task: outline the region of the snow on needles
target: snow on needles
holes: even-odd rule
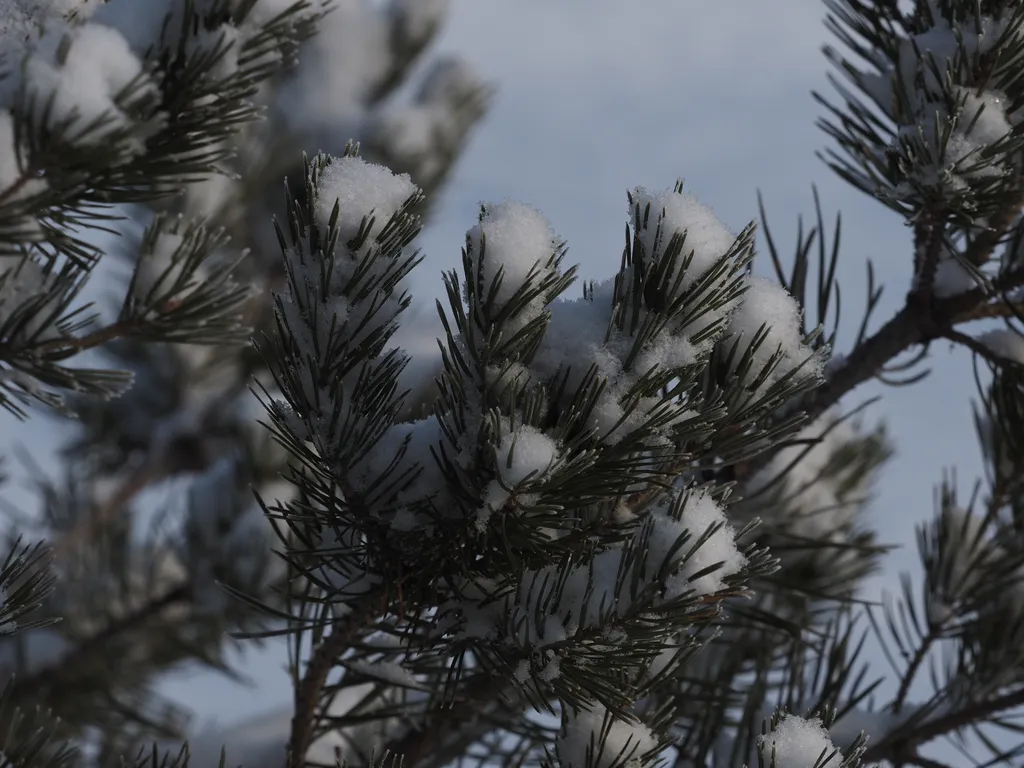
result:
[[[637,187],[632,196],[631,214],[636,217],[635,224],[648,259],[659,256],[676,234],[685,235],[682,255],[691,259],[682,277],[680,293],[684,291],[730,250],[736,238],[718,218],[713,211],[690,194],[669,189],[655,194],[643,187]],[[650,217],[645,216],[649,205]]]
[[[980,155],[983,151],[1004,139],[1022,118],[1020,110],[1010,114],[1008,100],[1001,90],[1006,76],[990,77],[990,72],[974,72],[980,55],[991,52],[1012,21],[1012,12],[1006,9],[997,19],[989,16],[968,17],[953,24],[943,16],[936,4],[930,4],[931,26],[900,40],[895,66],[883,59],[875,64],[879,72],[856,72],[854,79],[886,114],[895,120],[900,127],[890,147],[899,153],[904,145],[911,145],[911,178],[915,185],[904,183],[897,187],[896,194],[912,194],[912,186],[943,187],[952,192],[967,191],[978,179],[1006,174],[1012,170],[1006,162],[984,163]],[[950,138],[943,148],[940,131],[951,122]],[[906,95],[906,105],[897,97],[897,81]],[[923,145],[923,152],[913,147]]]
[[[500,285],[494,294],[497,305],[505,305],[522,286],[554,269],[554,259],[558,246],[555,234],[549,222],[539,211],[523,203],[507,201],[495,206],[488,206],[479,224],[468,231],[467,237],[471,250],[478,258],[482,281],[489,295],[491,285],[500,280]]]
[[[496,600],[489,599],[492,585],[482,583],[465,591],[466,600],[457,606],[463,614],[461,633],[463,637],[500,638],[524,648],[539,650],[550,644],[561,642],[581,628],[599,628],[612,619],[625,617],[633,610],[635,597],[647,585],[654,584],[660,574],[666,574],[664,595],[655,602],[669,601],[688,593],[694,598],[711,594],[725,587],[725,578],[739,572],[747,561],[735,544],[735,534],[720,506],[703,492],[691,492],[681,499],[681,514],[673,514],[668,503],[652,511],[645,526],[638,528],[633,544],[640,547],[646,537],[646,552],[636,559],[628,572],[621,573],[626,550],[620,547],[609,548],[563,574],[556,565],[525,573],[515,594]],[[695,549],[696,542],[707,534],[707,538]],[[638,592],[631,592],[636,580]],[[502,637],[503,628],[511,631]]]
[[[669,578],[665,599],[670,600],[692,590],[699,595],[706,595],[719,591],[725,587],[724,579],[739,572],[747,561],[735,544],[735,531],[729,523],[724,510],[703,491],[689,494],[684,504],[682,517],[679,521],[669,514],[666,504],[652,512],[652,529],[648,543],[648,557],[656,568],[671,556],[677,558],[688,555],[675,574]],[[687,531],[691,535],[685,545],[673,555],[672,550],[679,537]],[[694,575],[719,564],[721,566],[694,579]],[[711,534],[695,549],[695,543],[706,534]]]
[[[1024,337],[1019,332],[1008,329],[997,329],[983,333],[978,337],[978,341],[996,355],[1001,358],[1020,365],[1024,365]]]
[[[793,444],[776,451],[769,462],[747,481],[743,494],[750,498],[766,491],[783,504],[787,514],[782,522],[790,533],[803,538],[840,541],[846,538],[846,532],[857,516],[859,505],[867,498],[869,478],[856,478],[856,466],[846,464],[828,471],[842,449],[860,439],[861,435],[849,419],[841,420],[835,412],[830,412],[804,427],[792,437]]]
[[[374,219],[371,236],[379,233],[388,222],[418,190],[408,174],[397,175],[384,166],[367,162],[359,157],[349,156],[334,159],[320,172],[317,198],[315,204],[315,215],[320,226],[326,229],[336,203],[339,207],[339,216],[337,222],[340,243],[344,243],[357,234],[364,217],[369,216]]]
[[[590,711],[572,713],[555,743],[556,753],[562,768],[609,768],[613,766],[628,766],[639,763],[640,758],[649,753],[658,745],[651,730],[641,723],[625,721],[614,716],[603,706],[596,703]]]
[[[767,734],[758,737],[757,744],[766,764],[770,766],[774,754],[776,768],[839,768],[843,760],[843,756],[833,743],[820,718],[806,719],[790,714],[784,714],[774,729]]]
[[[537,481],[544,477],[556,462],[559,456],[559,447],[555,440],[535,427],[525,425],[504,434],[495,452],[498,478],[491,482],[477,521],[478,527],[482,528],[492,512],[500,508],[514,491],[524,484]]]
[[[23,62],[22,74],[27,95],[35,99],[36,109],[44,110],[49,126],[56,127],[67,121],[74,121],[68,136],[70,140],[86,145],[98,145],[113,129],[130,127],[134,120],[122,107],[118,99],[128,86],[138,80],[147,88],[155,87],[143,72],[143,64],[131,49],[123,35],[115,29],[99,24],[87,24],[48,31],[39,39]],[[92,125],[101,119],[107,122],[100,128],[94,129]]]
[[[766,334],[762,342],[752,354],[752,365],[746,378],[751,381],[759,377],[774,355],[779,354],[778,361],[761,386],[767,387],[803,365],[807,375],[820,376],[825,362],[824,357],[816,354],[803,342],[801,324],[801,310],[795,299],[780,285],[764,278],[751,277],[741,303],[731,316],[728,328],[728,336],[738,340],[742,352],[749,348],[756,335],[766,326]],[[737,353],[734,364],[742,357]]]

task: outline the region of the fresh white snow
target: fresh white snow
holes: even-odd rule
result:
[[[776,728],[765,735],[758,737],[758,748],[765,759],[765,763],[769,765],[774,752],[777,768],[837,768],[843,761],[842,753],[835,747],[828,732],[819,718],[806,719],[790,714],[784,714],[780,720]]]

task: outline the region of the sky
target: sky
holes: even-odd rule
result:
[[[866,260],[871,259],[886,290],[873,327],[877,327],[900,306],[910,282],[910,233],[894,214],[838,179],[814,153],[829,146],[827,138],[814,124],[824,111],[811,97],[812,88],[831,96],[820,46],[828,40],[821,0],[632,0],[454,0],[450,20],[435,49],[462,55],[498,88],[492,109],[474,135],[420,242],[426,257],[413,286],[416,293],[430,300],[441,293],[440,271],[455,265],[466,229],[474,223],[479,203],[515,198],[542,210],[569,245],[569,263],[580,263],[583,278],[604,279],[616,270],[621,252],[628,187],[669,187],[678,177],[736,233],[757,215],[757,191],[763,194],[776,243],[787,253],[794,246],[797,216],[813,217],[812,183],[818,186],[827,220],[843,212],[843,241],[839,275],[845,309],[837,350],[847,351],[864,305]],[[843,404],[849,408],[880,394],[882,398],[867,414],[887,421],[898,453],[882,479],[870,516],[884,542],[905,545],[891,557],[885,575],[869,583],[867,596],[878,596],[903,568],[914,570],[913,527],[933,512],[933,489],[946,467],[956,467],[965,497],[981,469],[969,405],[974,389],[970,356],[938,344],[927,361],[932,376],[909,389],[864,386]],[[196,712],[197,719],[232,723],[290,703],[290,689],[280,652],[251,653],[239,660],[253,687],[244,687],[207,674],[183,674],[166,681],[160,688]]]

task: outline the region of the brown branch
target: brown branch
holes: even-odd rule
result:
[[[956,711],[928,720],[903,732],[898,729],[868,748],[862,757],[863,762],[868,763],[886,760],[895,762],[903,755],[920,745],[978,722],[983,722],[1001,712],[1024,706],[1024,687],[998,697],[976,702]]]
[[[802,406],[810,421],[817,418],[855,388],[875,377],[885,364],[901,353],[918,344],[925,344],[947,335],[955,324],[983,316],[992,316],[995,311],[988,292],[982,287],[946,298],[933,300],[929,306],[910,301],[877,332],[855,348],[842,366],[823,384],[806,397]],[[994,283],[997,290],[1006,290],[1019,286],[1024,280],[1024,271],[1018,269],[1003,276]],[[985,314],[978,314],[983,307]]]
[[[932,645],[940,639],[941,627],[932,627],[925,636],[911,659],[901,681],[899,688],[894,699],[892,707],[894,713],[898,714],[901,710],[909,691],[911,685],[917,673],[927,657]]]
[[[118,321],[80,337],[63,337],[50,340],[36,346],[32,349],[32,353],[38,356],[46,356],[63,359],[79,352],[93,348],[128,335],[133,331],[132,324],[122,321]]]
[[[1024,302],[1017,302],[998,301],[993,303],[981,304],[971,310],[965,312],[954,319],[954,325],[984,319],[999,319],[1014,318],[1024,313]]]
[[[446,708],[433,710],[427,719],[386,747],[390,753],[401,756],[404,768],[436,768],[447,764],[464,753],[465,749],[495,727],[493,713],[487,710],[496,707],[513,708],[517,688],[508,681],[496,681],[492,676],[484,674],[479,676],[467,685],[460,701]]]
[[[337,660],[356,640],[361,633],[366,631],[371,620],[386,609],[388,598],[386,590],[383,596],[378,592],[369,593],[356,602],[349,614],[334,622],[330,633],[316,648],[307,664],[305,675],[295,691],[294,701],[295,705],[288,745],[287,768],[302,768],[306,763],[305,757],[312,743],[316,722],[316,711],[320,703],[327,679]]]

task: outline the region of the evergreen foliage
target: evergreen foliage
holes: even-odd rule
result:
[[[80,422],[60,482],[39,476],[42,520],[11,514],[0,588],[0,762],[20,768],[106,766],[504,765],[837,768],[882,765],[945,768],[921,749],[947,737],[978,765],[1021,765],[1024,679],[1024,344],[1021,340],[1024,11],[1008,0],[826,0],[829,27],[844,48],[825,53],[844,78],[821,126],[837,145],[824,158],[840,176],[913,226],[915,275],[903,308],[873,331],[879,293],[869,264],[866,310],[852,345],[838,338],[840,219],[829,235],[820,203],[790,262],[774,243],[762,205],[762,229],[777,281],[753,276],[755,222],[736,236],[683,187],[629,190],[621,265],[616,275],[579,286],[564,243],[541,213],[522,203],[485,204],[466,236],[460,267],[444,274],[436,368],[413,359],[400,342],[423,219],[487,103],[488,89],[463,62],[439,59],[406,102],[391,100],[438,30],[448,5],[438,0],[322,3],[317,0],[7,0],[0,39],[0,403],[25,420],[40,406]],[[876,477],[892,453],[884,427],[865,425],[843,400],[869,379],[912,386],[929,345],[943,338],[973,350],[978,372],[977,430],[988,474],[965,501],[950,477],[937,489],[935,517],[918,530],[921,571],[879,606],[863,603],[860,587],[887,551],[862,519]],[[158,674],[191,661],[232,676],[226,653],[232,644],[285,636],[296,697],[287,716],[240,733],[187,734],[185,716],[153,693]],[[82,301],[85,287],[117,255],[129,266],[112,314]],[[144,494],[174,479],[185,492],[145,525]],[[892,672],[870,668],[862,657],[869,637],[880,644]],[[94,237],[105,228],[124,233],[119,254],[107,255]],[[963,325],[979,318],[1003,318],[1007,327],[973,337]]]

